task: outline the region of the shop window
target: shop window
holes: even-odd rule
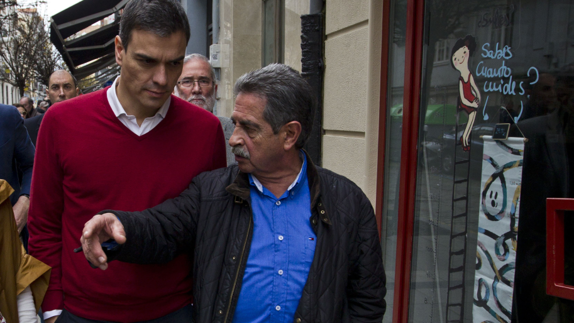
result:
[[[447,63],[449,59],[449,41],[446,39],[442,39],[438,41],[437,41],[435,45],[435,55],[434,62],[437,63]]]
[[[574,198],[574,137],[574,2],[559,0],[525,0],[521,1],[479,0],[466,1],[446,0],[426,0],[425,11],[419,115],[418,158],[409,308],[408,321],[413,322],[454,322],[513,321],[540,322],[557,316],[564,322],[573,320],[574,302],[547,296],[545,289],[546,247],[546,198]],[[574,285],[574,235],[566,235],[565,260],[565,282]],[[386,178],[386,225],[392,225],[394,206],[392,178]],[[512,139],[490,140],[500,123],[511,124],[507,134]],[[402,105],[389,107],[390,117],[400,121]],[[389,81],[391,93],[401,94],[401,82]],[[574,217],[564,224],[566,232],[574,231]],[[392,153],[384,174],[393,174]],[[393,43],[396,54],[390,53],[392,59],[405,48]],[[387,132],[392,139],[392,123],[387,125]],[[402,1],[393,1],[395,8]]]
[[[271,63],[284,63],[284,9],[285,5],[284,0],[263,0],[263,24],[262,51],[263,49],[262,58],[262,65],[265,66]]]

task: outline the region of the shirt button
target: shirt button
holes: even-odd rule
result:
[[[279,275],[283,275],[283,270],[279,270],[278,273]]]
[[[279,237],[278,235],[278,238],[281,242],[284,238],[281,234]]]
[[[282,202],[278,201],[276,203],[277,206],[281,205],[281,203]]]
[[[296,321],[296,323],[301,323],[302,322],[301,318],[297,318]]]
[[[274,308],[278,311],[282,310],[281,309],[281,307],[279,306],[277,306]]]

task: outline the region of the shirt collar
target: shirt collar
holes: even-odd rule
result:
[[[306,173],[307,164],[306,157],[305,153],[301,150],[300,151],[300,157],[303,161],[300,172],[298,174],[297,178],[291,184],[288,188],[287,191],[291,191],[301,180],[302,179],[302,175]],[[258,189],[259,192],[263,193],[263,186],[260,182],[254,175],[248,173],[250,184],[254,186]]]
[[[122,106],[117,96],[117,90],[116,92],[117,83],[121,76],[118,76],[113,83],[107,92],[108,101],[114,113],[118,119],[122,115],[127,115],[126,111]],[[166,115],[169,109],[171,101],[171,94],[158,111],[154,116],[158,116],[163,119]]]

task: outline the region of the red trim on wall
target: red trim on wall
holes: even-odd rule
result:
[[[424,1],[416,0],[407,0],[407,22],[405,52],[405,69],[403,113],[399,201],[396,263],[395,274],[395,287],[393,317],[393,323],[408,322],[408,316],[413,241],[417,164],[417,149],[419,133],[419,114],[422,67],[422,47],[424,19]]]
[[[574,199],[568,198],[547,198],[547,251],[547,275],[546,290],[547,294],[571,300],[574,300],[574,286],[564,284],[565,273],[564,234],[564,211],[574,211]]]
[[[385,156],[386,144],[387,99],[388,91],[388,78],[389,50],[390,28],[390,1],[383,1],[382,32],[381,70],[380,78],[379,125],[377,171],[376,202],[375,213],[380,236],[381,236],[384,193]]]

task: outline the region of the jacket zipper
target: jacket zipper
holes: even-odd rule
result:
[[[240,273],[241,265],[246,247],[247,242],[249,237],[249,233],[251,229],[252,217],[251,215],[249,222],[248,228],[243,247],[239,261],[235,278],[232,289],[230,295],[229,303],[225,318],[223,322],[227,322],[227,320],[229,316],[230,308],[232,304],[232,300],[237,283],[239,274]]]

